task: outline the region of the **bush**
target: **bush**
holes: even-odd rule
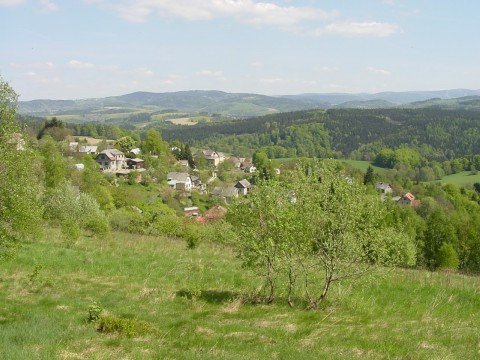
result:
[[[146,322],[133,319],[128,319],[119,317],[111,316],[105,316],[99,318],[99,324],[97,329],[99,332],[108,334],[113,333],[122,334],[131,337],[142,335],[146,334],[154,330],[152,325]]]
[[[451,269],[455,270],[458,269],[459,263],[459,259],[457,253],[451,243],[443,243],[439,249],[437,255],[437,264],[439,269]]]
[[[91,195],[81,193],[69,183],[65,182],[57,187],[49,190],[46,195],[45,200],[45,208],[44,217],[49,220],[58,221],[65,236],[76,239],[81,235],[81,229],[88,230],[99,235],[104,235],[109,232],[110,228],[108,220],[96,201]]]
[[[95,302],[94,302],[89,305],[88,312],[87,321],[90,322],[95,322],[100,319],[100,315],[102,311],[102,308]]]
[[[161,235],[178,237],[182,236],[183,232],[183,221],[178,217],[174,215],[167,215],[165,216],[158,216],[152,224],[152,230],[153,234],[157,235]]]
[[[134,210],[126,208],[121,208],[115,210],[111,212],[109,217],[111,226],[114,230],[119,231],[123,231],[131,233],[142,234],[147,234],[147,225],[143,215],[140,213]]]

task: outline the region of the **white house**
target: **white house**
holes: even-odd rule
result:
[[[223,153],[214,151],[212,150],[205,150],[204,149],[203,154],[206,160],[209,165],[217,166],[226,159],[225,155]]]
[[[103,151],[99,154],[97,156],[95,160],[99,165],[101,170],[106,171],[116,171],[124,169],[127,167],[126,159],[124,153],[116,149],[109,149]]]
[[[171,172],[167,174],[167,181],[168,185],[177,190],[191,191],[193,185],[191,176],[187,173],[177,172]]]
[[[97,154],[98,152],[98,146],[94,146],[84,145],[85,146],[80,146],[78,150],[79,153],[92,154]]]
[[[375,184],[375,188],[381,192],[381,193],[385,194],[389,194],[393,193],[393,189],[391,187],[388,183],[378,182]]]
[[[250,190],[252,187],[251,183],[248,180],[244,179],[239,181],[233,186],[237,189],[238,189],[238,193],[242,195],[247,195]]]

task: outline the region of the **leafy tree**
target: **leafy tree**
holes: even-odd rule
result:
[[[267,303],[273,302],[276,294],[276,280],[285,264],[282,254],[288,248],[287,244],[293,239],[298,239],[291,226],[295,223],[295,210],[292,203],[285,195],[284,190],[278,182],[269,181],[263,183],[255,189],[249,197],[237,202],[232,206],[228,215],[231,222],[233,222],[238,231],[238,254],[244,265],[253,268],[264,280],[268,292]]]
[[[264,150],[259,150],[253,154],[252,160],[255,165],[257,169],[257,176],[262,180],[267,180],[275,178],[276,174],[275,175],[275,170],[271,161],[266,154]]]
[[[442,243],[437,253],[437,257],[436,261],[438,268],[443,269],[451,269],[456,270],[458,267],[460,262],[457,253],[451,243]]]
[[[130,153],[130,152],[136,145],[135,141],[132,137],[128,136],[126,136],[121,138],[116,141],[115,146],[119,148],[119,150],[120,150],[126,154]]]
[[[364,176],[363,182],[365,185],[370,184],[374,185],[376,178],[373,167],[371,166],[369,166],[366,171],[365,175]]]
[[[43,167],[45,175],[45,183],[46,187],[51,188],[57,187],[61,183],[65,180],[67,173],[67,166],[65,161],[54,140],[48,135],[41,147],[41,153],[43,156]]]
[[[443,244],[457,244],[457,235],[454,226],[441,209],[435,209],[429,216],[426,221],[425,240],[425,257],[428,267],[432,269],[436,269],[440,266],[438,252]]]
[[[327,162],[309,162],[304,165],[283,182],[271,181],[261,182],[248,197],[238,200],[233,206],[229,215],[229,219],[238,231],[238,248],[240,257],[245,265],[253,267],[263,278],[269,290],[268,302],[273,301],[276,288],[276,281],[282,276],[287,279],[286,288],[289,302],[299,278],[303,278],[304,290],[312,308],[316,308],[326,297],[332,283],[363,275],[376,264],[391,265],[401,264],[410,266],[415,264],[415,247],[413,236],[387,224],[387,212],[377,196],[368,195],[366,188],[360,184],[348,182],[334,164]],[[312,293],[312,286],[317,290],[318,294]]]
[[[54,116],[51,120],[47,120],[43,125],[37,136],[37,139],[42,139],[44,136],[49,135],[57,141],[64,141],[67,137],[71,135],[71,131],[66,126],[64,122],[60,120],[55,117]]]
[[[320,302],[324,300],[332,283],[346,279],[360,276],[368,271],[375,264],[394,265],[398,264],[415,265],[415,247],[412,238],[406,234],[385,225],[386,210],[376,196],[371,196],[367,193],[366,188],[356,182],[350,183],[329,162],[308,167],[309,171],[303,179],[302,183],[309,186],[302,185],[296,192],[302,206],[299,212],[302,216],[302,234],[311,240],[313,251],[312,255],[313,267],[317,275],[323,278],[320,294],[314,295],[305,287],[312,308],[316,308]]]
[[[195,168],[195,161],[192,154],[190,147],[187,143],[184,148],[184,156],[183,154],[184,159],[188,161],[188,164],[191,169]]]
[[[146,137],[142,142],[141,146],[144,152],[154,155],[157,155],[168,152],[168,144],[162,140],[161,133],[154,129],[149,129],[146,133]]]
[[[36,159],[34,154],[26,144],[23,133],[15,119],[16,94],[8,84],[0,78],[0,258],[7,256],[19,241],[39,235],[40,230],[42,207],[40,197],[42,192],[35,169]]]

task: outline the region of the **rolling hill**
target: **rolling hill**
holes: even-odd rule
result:
[[[403,92],[388,92],[373,94],[309,94],[278,96],[273,96],[245,93],[230,93],[219,91],[210,91],[196,90],[165,93],[139,92],[112,97],[72,100],[41,100],[21,101],[19,105],[19,112],[26,115],[41,116],[60,116],[63,120],[73,122],[99,121],[104,122],[129,122],[132,118],[132,114],[137,121],[140,114],[146,122],[151,121],[151,116],[163,112],[168,109],[173,112],[218,114],[223,116],[235,118],[245,118],[270,114],[311,109],[347,108],[366,109],[403,107],[407,108],[426,108],[476,110],[480,110],[480,90],[458,90]]]

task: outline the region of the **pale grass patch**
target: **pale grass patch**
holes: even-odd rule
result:
[[[237,313],[242,305],[243,304],[241,299],[237,299],[230,302],[223,306],[222,311],[224,313],[230,314]]]
[[[211,336],[215,334],[215,332],[211,329],[199,326],[197,326],[195,330],[195,333],[205,335]]]

